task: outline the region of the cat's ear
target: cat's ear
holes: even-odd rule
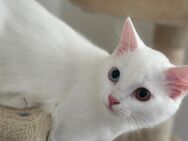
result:
[[[123,30],[121,34],[121,35],[118,47],[116,49],[113,54],[119,55],[124,54],[128,53],[126,52],[131,52],[135,50],[135,49],[139,47],[144,46],[144,44],[138,35],[134,27],[130,18],[127,18],[124,25]]]
[[[188,66],[184,66],[182,67],[174,67],[167,70],[167,84],[170,91],[169,95],[170,95],[171,98],[175,99],[181,96],[183,96],[188,93]]]

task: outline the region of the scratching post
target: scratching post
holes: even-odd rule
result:
[[[185,50],[188,45],[188,39],[187,41],[188,35],[188,29],[187,27],[175,26],[171,26],[156,24],[155,28],[154,37],[154,45],[155,49],[156,49],[164,53],[170,60],[174,64],[178,65],[182,65],[184,61],[185,54]]]
[[[22,110],[8,108],[4,107],[0,107],[0,141],[46,141],[49,133],[50,132],[51,122],[51,117],[48,113],[44,112],[37,108],[27,109],[20,109]]]
[[[168,0],[71,0],[74,4],[78,5],[84,10],[96,13],[101,13],[116,16],[128,16],[133,17],[138,20],[147,21],[158,23],[164,23],[168,25],[183,25],[187,26],[188,20],[188,1],[186,0],[180,0],[182,1],[176,0],[172,0],[174,1]]]

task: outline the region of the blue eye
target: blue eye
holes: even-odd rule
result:
[[[108,76],[111,81],[115,83],[119,81],[120,76],[120,72],[118,68],[114,67],[109,71],[109,72]]]

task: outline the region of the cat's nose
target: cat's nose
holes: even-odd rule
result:
[[[109,107],[110,109],[113,105],[117,105],[121,103],[115,98],[111,95],[110,94],[108,98],[109,100],[109,105],[110,103]]]

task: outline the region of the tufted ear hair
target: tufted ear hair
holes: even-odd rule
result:
[[[170,92],[169,96],[173,99],[175,99],[181,96],[183,96],[187,94],[188,90],[188,66],[184,66],[182,67],[174,67],[167,70],[167,81],[168,87],[170,91]]]
[[[122,54],[126,54],[127,52],[131,52],[135,50],[136,48],[144,46],[144,44],[138,35],[134,27],[130,18],[128,17],[125,22],[122,33],[121,34],[121,35],[118,47],[116,49],[113,54],[119,55]]]

